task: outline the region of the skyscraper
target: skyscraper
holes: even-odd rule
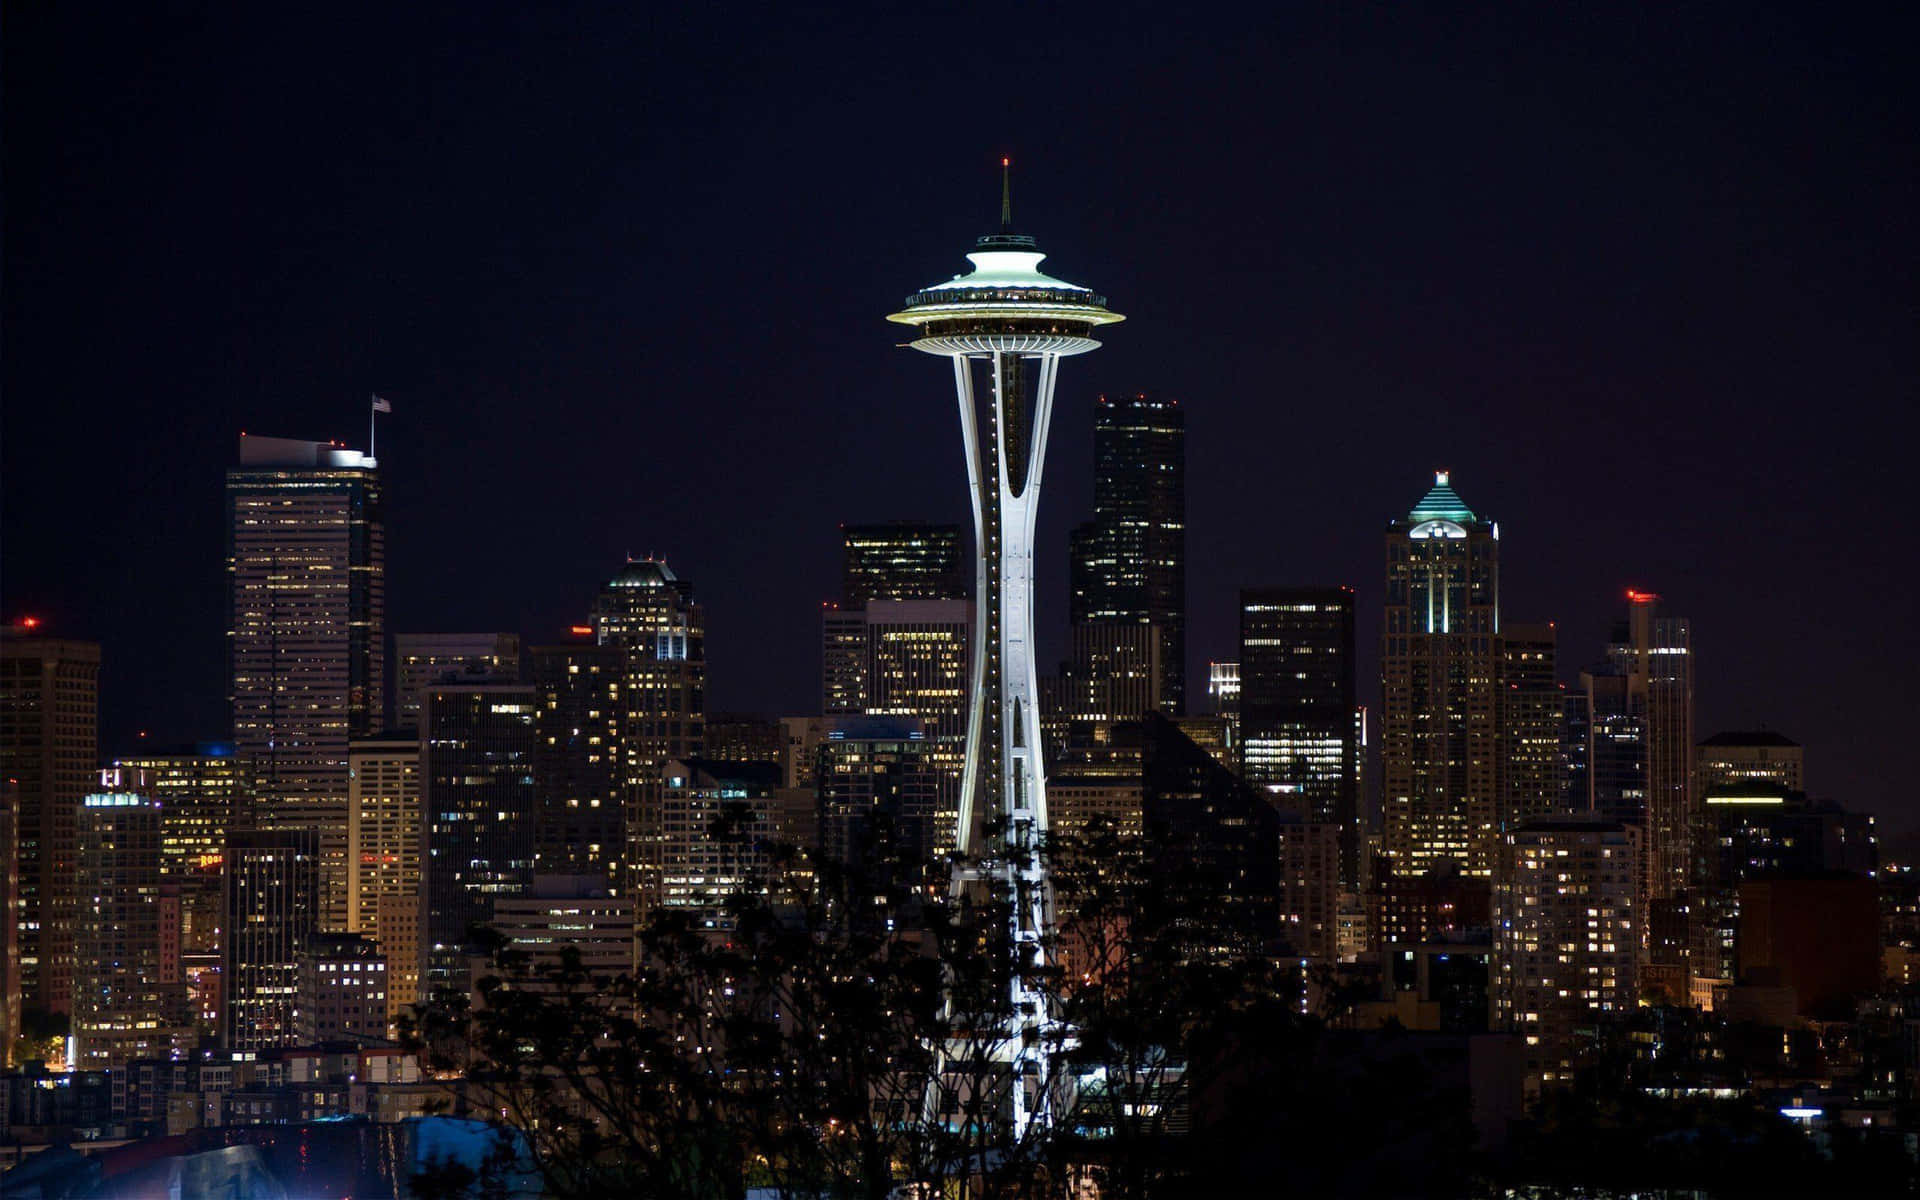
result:
[[[595,603],[593,622],[598,641],[619,648],[622,663],[621,784],[628,803],[624,865],[629,877],[618,885],[633,894],[643,920],[658,900],[662,845],[662,767],[675,758],[697,757],[704,747],[706,665],[703,608],[695,602],[692,583],[679,579],[663,560],[632,559],[601,589]]]
[[[318,852],[319,834],[313,829],[238,830],[230,833],[226,859],[226,931],[223,957],[225,998],[221,1043],[229,1050],[247,1052],[294,1044],[297,1040],[295,1016],[300,958],[316,928],[319,891]]]
[[[40,636],[32,620],[0,631],[0,779],[9,780],[17,795],[18,912],[7,916],[17,923],[19,984],[25,1006],[62,1014],[70,1010],[73,986],[74,879],[78,812],[82,798],[91,791],[98,763],[98,678],[102,654],[97,643]]]
[[[538,696],[534,777],[537,791],[536,870],[542,874],[598,875],[607,887],[628,887],[622,872],[627,820],[633,797],[622,766],[623,731],[627,722],[625,653],[621,645],[582,640],[531,647],[528,656],[530,678]]]
[[[951,841],[951,831],[937,827],[941,776],[931,760],[930,749],[920,722],[910,718],[848,717],[833,722],[822,745],[819,793],[822,847],[828,858],[851,868],[854,878],[877,884],[896,882],[908,887],[920,885],[924,879],[897,880],[894,870],[903,863],[931,864],[937,847]],[[872,916],[854,906],[848,909],[853,917]]]
[[[1242,772],[1248,782],[1303,820],[1338,828],[1339,883],[1352,889],[1359,879],[1358,746],[1356,720],[1354,595],[1351,588],[1244,588],[1240,594],[1239,724]]]
[[[869,716],[919,720],[940,787],[939,810],[948,826],[938,837],[941,847],[951,848],[964,764],[969,691],[970,641],[974,613],[961,567],[961,532],[958,526],[904,522],[842,527],[845,553],[842,600],[823,609],[822,713],[831,720]]]
[[[1455,859],[1470,876],[1490,876],[1495,862],[1498,796],[1499,542],[1497,525],[1470,510],[1451,488],[1447,472],[1438,472],[1433,487],[1406,516],[1390,522],[1386,539],[1387,591],[1382,661],[1383,695],[1381,730],[1385,853],[1396,875],[1422,875],[1442,860]]]
[[[19,986],[25,1007],[65,1013],[73,1004],[73,858],[81,798],[92,789],[100,751],[100,644],[38,635],[38,619],[0,630],[0,777],[12,781],[20,801],[17,846],[20,911],[9,916],[19,924]]]
[[[83,799],[78,818],[74,987],[72,1023],[77,1069],[119,1068],[133,1058],[164,1056],[171,1046],[170,1014],[179,1006],[164,994],[162,983],[162,820],[160,803],[150,794],[149,779],[139,770],[111,768],[100,773],[100,788]]]
[[[404,734],[354,740],[350,749],[351,774],[348,837],[349,874],[347,932],[375,940],[387,964],[381,980],[390,1020],[419,999],[424,913],[422,855],[425,843],[425,800],[419,739]]]
[[[1640,830],[1614,822],[1559,818],[1524,823],[1502,835],[1505,860],[1496,882],[1494,1008],[1498,1026],[1525,1035],[1530,1085],[1566,1081],[1589,1048],[1602,1014],[1628,1012],[1637,1006],[1636,963],[1642,936],[1643,911],[1639,899]]]
[[[1036,963],[1041,959],[1051,909],[1039,842],[1047,830],[1038,676],[1034,655],[1033,560],[1037,505],[1059,360],[1097,348],[1094,331],[1119,319],[1093,291],[1041,274],[1034,239],[1011,232],[1010,204],[1003,187],[1001,230],[978,240],[969,274],[915,292],[889,320],[915,328],[914,349],[949,359],[955,382],[975,518],[977,626],[971,645],[973,664],[966,764],[957,819],[956,846],[964,853],[997,861],[993,887],[1015,902],[1009,930],[1016,946]],[[1025,972],[1014,972],[1010,988],[1012,1071],[1024,1084],[1013,1089],[1013,1128],[1023,1137],[1034,1119],[1048,1123],[1051,1099],[1038,1084],[1048,1077],[1044,1037],[1048,1002]],[[989,845],[984,826],[1004,819],[1004,831]]]
[[[1185,415],[1178,401],[1140,393],[1096,398],[1094,414],[1094,521],[1074,530],[1071,549],[1072,623],[1147,623],[1160,630],[1159,694],[1168,711],[1177,716],[1185,711]]]
[[[1563,725],[1564,691],[1556,679],[1556,632],[1553,624],[1509,624],[1501,630],[1497,722],[1501,741],[1499,821],[1504,828],[1562,811],[1561,737]]]
[[[394,634],[392,729],[418,731],[421,726],[423,693],[429,686],[448,683],[511,683],[520,681],[520,636],[514,633]]]
[[[725,763],[691,758],[670,760],[662,766],[659,851],[659,907],[688,914],[698,928],[714,930],[733,928],[733,913],[727,901],[737,894],[765,895],[768,887],[769,847],[774,836],[775,794],[781,783],[781,768],[771,763]]]
[[[423,887],[427,903],[423,991],[447,985],[465,992],[470,928],[491,920],[493,898],[524,894],[533,873],[536,845],[536,691],[531,685],[492,685],[430,687],[426,694],[422,768],[427,821]]]
[[[842,525],[843,552],[842,605],[859,607],[873,600],[965,600],[968,594],[961,526],[949,524],[898,521],[889,523]]]
[[[1695,745],[1691,622],[1684,618],[1657,615],[1659,597],[1653,593],[1629,591],[1629,616],[1608,655],[1627,668],[1631,687],[1645,695],[1648,816],[1648,829],[1644,846],[1652,899],[1664,898],[1687,885],[1699,815],[1692,780]]]
[[[239,466],[227,472],[229,539],[231,698],[236,748],[254,767],[259,827],[312,829],[320,839],[321,923],[326,928],[343,928],[346,911],[345,833],[350,741],[379,727],[384,703],[385,543],[380,480],[373,457],[334,444],[241,435]]]

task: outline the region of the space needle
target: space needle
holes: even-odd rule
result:
[[[1006,1042],[1016,1082],[1013,1091],[1015,1136],[1050,1118],[1047,1073],[1049,1002],[1038,981],[1052,924],[1051,891],[1039,844],[1048,827],[1034,635],[1033,551],[1040,486],[1060,360],[1098,348],[1093,332],[1124,317],[1107,309],[1105,297],[1040,272],[1041,254],[1033,238],[1011,231],[1009,162],[1004,159],[1000,230],[978,238],[968,273],[916,292],[887,320],[915,328],[914,349],[951,359],[976,528],[976,613],[966,750],[957,817],[953,892],[983,884],[1011,903],[1011,933],[1021,969],[1013,970]]]

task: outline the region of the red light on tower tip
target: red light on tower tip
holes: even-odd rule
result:
[[[1626,596],[1629,602],[1635,604],[1650,604],[1656,602],[1659,598],[1657,593],[1645,592],[1634,589],[1627,589]]]
[[[21,619],[19,623],[22,628],[31,629],[35,629],[39,627],[41,623],[40,619],[34,616],[26,616]]]
[[[1010,158],[1003,156],[1002,163],[1003,168],[1007,168],[1010,167]]]

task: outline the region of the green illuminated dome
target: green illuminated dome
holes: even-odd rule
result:
[[[1450,486],[1448,472],[1440,471],[1435,474],[1435,484],[1417,505],[1408,513],[1408,519],[1415,522],[1438,520],[1456,522],[1473,522],[1478,520],[1477,516],[1458,496]]]

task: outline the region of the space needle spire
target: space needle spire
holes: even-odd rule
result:
[[[916,292],[887,320],[915,328],[914,349],[951,359],[970,486],[976,535],[976,613],[966,751],[957,816],[954,892],[983,885],[1011,904],[1011,935],[1021,964],[1011,975],[1006,1043],[1013,1073],[1015,1135],[1051,1118],[1047,1063],[1051,1003],[1039,983],[1053,922],[1052,897],[1040,843],[1048,829],[1033,614],[1034,537],[1048,431],[1060,360],[1098,348],[1094,330],[1123,320],[1093,290],[1044,275],[1034,238],[1011,231],[1010,160],[1003,159],[1001,230],[977,239],[970,272]]]

